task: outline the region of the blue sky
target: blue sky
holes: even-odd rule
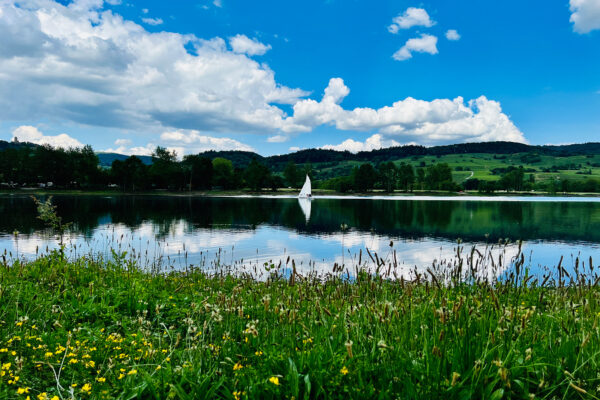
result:
[[[0,4],[0,34],[6,39],[0,46],[0,139],[13,138],[65,146],[91,143],[95,149],[147,155],[156,144],[172,148],[182,155],[209,149],[250,149],[266,155],[314,146],[356,151],[409,143],[432,145],[470,141],[503,140],[524,141],[535,144],[600,141],[600,0],[528,1],[483,2],[479,1],[375,1],[308,0],[299,2],[233,0],[186,2],[80,0],[76,1],[28,0],[17,2],[2,0]]]

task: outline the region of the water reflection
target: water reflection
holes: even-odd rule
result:
[[[263,264],[285,262],[289,257],[295,259],[299,271],[329,270],[334,263],[349,265],[355,263],[359,253],[367,248],[383,257],[390,257],[395,250],[398,263],[404,272],[416,267],[423,269],[454,256],[457,238],[461,238],[467,246],[484,247],[505,238],[526,240],[524,249],[532,270],[541,271],[544,266],[555,265],[562,254],[566,257],[564,264],[568,268],[577,256],[600,258],[600,203],[503,202],[481,201],[394,201],[359,199],[315,199],[304,204],[295,198],[202,198],[155,196],[55,196],[55,202],[64,221],[74,223],[73,230],[67,237],[73,255],[91,252],[110,255],[110,248],[119,249],[147,264],[159,260],[179,269],[191,264],[206,268],[216,264],[235,264],[240,268],[254,268]],[[56,246],[56,241],[45,235],[43,225],[36,218],[34,203],[27,196],[0,196],[0,249],[31,258],[38,252]],[[504,248],[492,247],[497,256],[502,252],[508,260],[516,253],[517,247],[513,245]],[[340,230],[340,224],[349,225],[347,233]],[[16,230],[21,233],[16,237],[11,234]]]

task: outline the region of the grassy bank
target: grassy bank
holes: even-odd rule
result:
[[[0,267],[0,399],[139,398],[392,398],[498,399],[505,398],[596,398],[600,389],[600,333],[597,322],[600,315],[600,290],[583,277],[572,287],[541,287],[541,282],[527,278],[493,285],[484,282],[443,286],[440,280],[414,282],[390,281],[361,272],[353,283],[332,277],[325,280],[284,277],[278,272],[265,282],[223,274],[210,276],[198,271],[152,274],[138,270],[121,256],[113,260],[82,258],[67,263],[56,252],[30,263],[6,262]]]

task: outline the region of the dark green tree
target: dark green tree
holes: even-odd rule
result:
[[[399,186],[405,191],[412,190],[413,185],[415,181],[415,174],[412,165],[404,163],[401,163],[398,172],[398,176]]]
[[[382,187],[384,191],[389,192],[393,192],[395,189],[398,176],[398,171],[394,163],[390,161],[391,162],[383,162],[379,164],[377,170],[380,182]]]
[[[363,193],[373,189],[375,183],[377,179],[377,174],[375,168],[369,163],[365,163],[354,169],[353,173],[354,183],[354,187],[357,192],[361,192]]]
[[[218,157],[212,160],[213,172],[213,185],[225,189],[231,189],[236,187],[236,181],[234,175],[234,170],[232,162],[228,160],[223,158]]]
[[[252,160],[244,172],[245,181],[248,187],[255,191],[259,191],[263,188],[271,186],[271,172],[268,167],[261,163],[255,159]]]
[[[295,188],[299,186],[299,182],[301,177],[301,174],[294,162],[290,160],[287,164],[283,172],[285,180],[288,186]]]

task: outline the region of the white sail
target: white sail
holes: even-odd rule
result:
[[[298,201],[301,209],[305,216],[306,222],[308,223],[310,219],[311,209],[311,200],[308,198],[299,198]]]
[[[306,180],[300,192],[299,197],[300,198],[308,198],[312,196],[311,183],[309,176],[307,174],[306,179]]]

